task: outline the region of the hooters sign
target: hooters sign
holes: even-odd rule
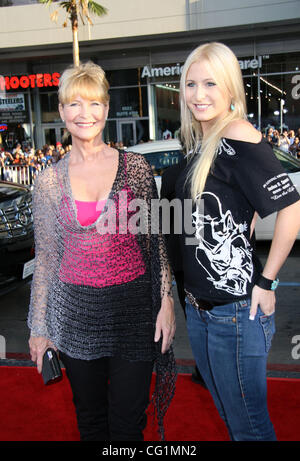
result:
[[[0,91],[11,90],[15,90],[21,88],[25,89],[38,87],[38,88],[58,86],[59,82],[60,74],[61,73],[55,72],[51,74],[49,73],[41,73],[28,75],[14,76],[9,77],[7,76],[0,76]]]

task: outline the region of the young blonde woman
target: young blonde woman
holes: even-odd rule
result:
[[[187,166],[181,174],[176,184],[177,198],[193,200],[193,212],[192,219],[195,231],[192,242],[184,232],[182,236],[182,249],[186,298],[187,327],[194,356],[198,367],[212,395],[220,415],[226,423],[231,439],[237,441],[276,440],[276,435],[268,414],[266,392],[266,369],[267,357],[275,327],[274,322],[276,277],[291,249],[300,226],[300,203],[298,193],[273,153],[271,147],[248,121],[242,75],[237,58],[228,47],[220,43],[208,43],[197,48],[188,57],[183,69],[181,81],[181,135],[189,153]],[[271,248],[264,269],[260,264],[255,251],[252,232],[256,213],[264,217],[274,212],[278,212]]]
[[[28,323],[31,330],[30,349],[32,360],[37,362],[38,371],[41,372],[43,354],[48,346],[54,345],[63,361],[72,388],[81,440],[143,440],[143,432],[146,422],[145,411],[149,401],[149,391],[154,361],[157,365],[157,374],[155,398],[161,432],[163,432],[162,418],[174,390],[175,372],[171,343],[175,332],[174,305],[170,290],[171,283],[165,247],[161,234],[151,232],[151,222],[148,218],[144,231],[131,232],[128,224],[134,213],[134,198],[145,206],[145,212],[151,214],[151,200],[157,196],[155,182],[150,167],[141,155],[119,151],[106,145],[102,137],[109,108],[108,82],[102,69],[92,62],[65,70],[61,77],[59,87],[59,111],[72,138],[72,149],[61,160],[38,175],[34,188],[33,212],[34,216],[36,260],[32,289]]]

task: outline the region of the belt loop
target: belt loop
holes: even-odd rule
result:
[[[242,308],[246,308],[244,307],[248,306],[248,300],[246,299],[242,300],[240,300],[239,303],[241,307]]]

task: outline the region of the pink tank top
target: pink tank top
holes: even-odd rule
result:
[[[92,224],[97,220],[100,215],[102,210],[105,205],[106,200],[104,199],[105,200],[93,201],[83,201],[75,200],[75,202],[77,209],[77,218],[79,222],[82,226],[88,226]]]
[[[59,216],[59,221],[65,234],[64,251],[60,266],[60,280],[66,283],[98,287],[127,283],[145,273],[146,267],[136,235],[125,229],[125,234],[119,226],[120,213],[125,214],[127,221],[135,213],[129,210],[129,203],[136,197],[127,182],[126,154],[124,154],[124,165],[126,182],[121,191],[127,194],[127,205],[118,200],[118,193],[114,199],[116,210],[116,232],[99,234],[97,227],[97,221],[106,204],[106,200],[91,202],[75,201],[77,222],[83,227],[88,227],[84,231],[77,228],[72,211],[72,198],[63,192]]]

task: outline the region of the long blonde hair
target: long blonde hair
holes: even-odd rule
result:
[[[238,61],[232,50],[222,43],[215,42],[211,42],[198,47],[190,53],[183,67],[180,84],[181,126],[181,139],[186,148],[187,153],[191,153],[188,158],[192,158],[197,152],[199,145],[201,148],[199,157],[193,164],[188,179],[190,181],[191,195],[193,201],[200,197],[204,190],[207,178],[216,157],[216,152],[226,126],[233,120],[247,119],[245,94],[242,75]],[[222,92],[230,96],[234,109],[232,110],[229,103],[228,111],[224,118],[215,121],[210,128],[204,137],[203,135],[200,122],[196,120],[186,104],[185,93],[187,75],[191,64],[205,60],[209,65],[213,73],[214,80]]]

